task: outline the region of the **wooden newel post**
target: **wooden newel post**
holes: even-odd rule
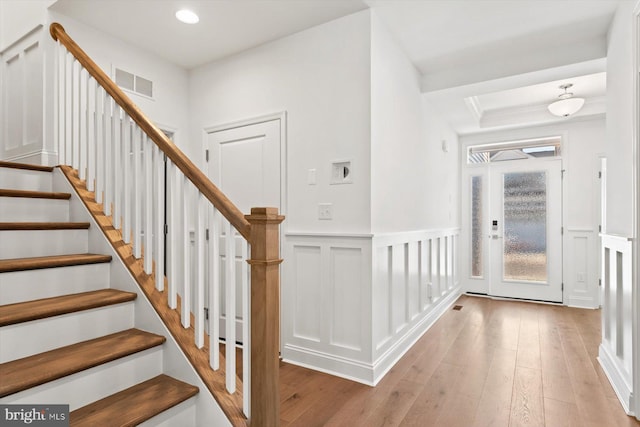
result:
[[[285,216],[278,215],[278,208],[251,208],[251,214],[245,216],[251,225],[251,259],[247,261],[251,266],[251,401],[250,426],[255,427],[274,427],[279,425],[280,416],[279,387],[279,322],[280,316],[279,297],[280,275],[279,266],[281,262],[279,248],[279,226]]]

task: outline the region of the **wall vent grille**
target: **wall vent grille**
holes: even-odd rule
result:
[[[126,90],[151,98],[153,98],[153,83],[152,81],[116,67],[115,70],[115,81],[117,85]]]

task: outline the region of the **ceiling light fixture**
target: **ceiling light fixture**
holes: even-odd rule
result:
[[[567,117],[579,111],[583,106],[585,102],[584,98],[574,98],[572,93],[566,91],[574,85],[570,83],[559,85],[559,88],[565,91],[557,97],[560,99],[552,103],[548,107],[549,112],[556,116],[563,117]]]
[[[185,9],[181,9],[175,13],[176,18],[180,21],[184,23],[191,24],[195,24],[199,22],[199,18],[197,14],[190,10]]]

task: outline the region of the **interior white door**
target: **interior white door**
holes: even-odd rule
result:
[[[242,212],[249,213],[252,207],[276,207],[281,211],[281,126],[280,119],[267,121],[208,133],[207,147],[210,152],[209,165],[209,177]],[[236,274],[236,337],[242,342],[242,293],[241,278]],[[224,285],[220,290],[220,326],[221,338],[225,336],[226,315]],[[236,271],[240,271],[240,265],[246,261],[241,260],[242,236],[236,234]],[[220,248],[224,247],[225,234],[213,237],[220,239]],[[222,267],[226,261],[226,253],[221,249]],[[224,283],[224,266],[222,273],[220,283]]]
[[[557,302],[562,302],[562,205],[561,160],[516,161],[493,164],[490,168],[490,199],[488,232],[490,259],[491,266],[490,295]]]

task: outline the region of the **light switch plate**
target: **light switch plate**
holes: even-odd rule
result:
[[[323,220],[331,220],[332,218],[332,203],[321,203],[319,204],[318,205],[318,219]]]

